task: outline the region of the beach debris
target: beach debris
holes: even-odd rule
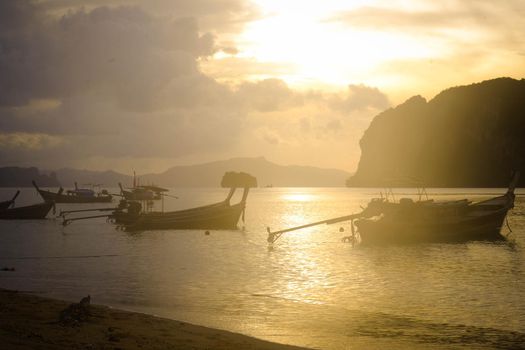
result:
[[[15,270],[15,268],[13,267],[4,267],[0,269],[0,271],[7,271],[14,272]]]
[[[66,326],[76,326],[83,322],[87,321],[90,315],[90,295],[81,299],[79,303],[74,303],[70,305],[65,309],[60,312],[59,319],[59,324]]]

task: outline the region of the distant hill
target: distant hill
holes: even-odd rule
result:
[[[219,187],[223,174],[227,171],[243,171],[257,177],[259,186],[294,187],[342,187],[350,174],[344,171],[335,169],[325,169],[307,166],[286,166],[278,165],[261,158],[238,158],[195,165],[173,167],[162,173],[139,175],[140,184],[155,184],[166,187]],[[126,186],[132,186],[132,176],[122,174],[112,171],[98,171],[82,170],[66,168],[44,174],[40,174],[37,168],[0,168],[0,187],[22,187],[31,186],[31,180],[35,179],[40,187],[73,187],[75,181],[81,186],[88,184],[100,184],[104,187],[116,187],[119,182]]]
[[[32,186],[32,180],[36,181],[41,187],[58,187],[60,184],[54,172],[47,174],[41,174],[37,168],[33,167],[28,168],[14,167],[2,167],[0,170],[0,187],[28,187]]]
[[[296,166],[292,165],[288,166],[279,165],[271,162],[262,157],[256,158],[236,158],[196,165],[182,166],[173,167],[160,174],[149,174],[141,176],[141,181],[145,183],[153,183],[164,186],[171,187],[219,187],[222,176],[226,171],[241,171],[246,172],[256,177],[260,187],[268,186],[283,187],[342,187],[350,174],[344,171],[335,169],[325,169],[308,166]]]
[[[516,80],[509,78],[500,78],[475,84],[447,89],[428,102],[420,96],[413,97],[397,107],[385,111],[376,116],[360,141],[362,153],[358,168],[354,176],[348,179],[347,186],[413,186],[416,180],[429,187],[506,187],[512,170],[520,170],[522,175],[520,184],[525,185],[525,80]]]
[[[116,187],[119,182],[123,184],[131,185],[132,181],[132,177],[128,175],[123,174],[112,171],[99,171],[83,170],[67,168],[56,170],[56,176],[60,182],[64,187],[73,187],[75,181],[80,186],[87,184],[100,184],[104,187]]]

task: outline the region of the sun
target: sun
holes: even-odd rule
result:
[[[329,1],[317,2],[258,0],[256,2],[265,14],[262,18],[247,25],[244,31],[237,39],[239,52],[238,57],[253,58],[260,62],[278,63],[287,65],[290,69],[284,73],[280,71],[276,77],[284,80],[291,85],[326,85],[345,86],[353,82],[367,83],[375,85],[386,85],[388,81],[378,81],[375,71],[388,61],[406,59],[422,59],[436,55],[436,47],[430,47],[415,37],[376,30],[350,27],[332,19],[341,11],[347,11],[371,2],[369,1]]]

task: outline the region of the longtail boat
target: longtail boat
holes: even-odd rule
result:
[[[17,207],[0,210],[0,219],[5,220],[19,220],[40,219],[45,219],[49,212],[54,206],[54,202],[44,202],[36,204],[27,206]]]
[[[16,199],[20,193],[20,191],[17,191],[11,200],[0,202],[0,220],[13,220],[36,219],[44,219],[52,208],[54,207],[54,202],[46,202],[27,206],[19,207],[14,207]]]
[[[73,221],[98,217],[106,217],[112,220],[116,224],[128,231],[170,229],[212,229],[216,230],[229,229],[236,229],[240,218],[244,213],[248,194],[251,187],[257,187],[257,178],[245,173],[228,172],[222,177],[221,186],[231,188],[228,194],[224,201],[208,205],[184,210],[165,212],[145,212],[139,202],[122,200],[119,206],[110,215],[98,215],[89,217],[68,219],[64,218],[63,224],[66,225]],[[231,204],[230,202],[237,188],[243,188],[243,194],[239,203]],[[107,210],[106,208],[93,210]]]
[[[76,182],[74,190],[69,190],[64,193],[64,190],[61,186],[57,192],[53,192],[46,190],[40,189],[36,183],[32,181],[33,185],[42,198],[47,202],[62,203],[108,203],[112,201],[112,195],[105,190],[103,190],[99,193],[95,193],[95,191],[90,189],[83,189],[79,188]]]
[[[1,210],[5,210],[7,209],[13,205],[16,199],[20,193],[19,189],[15,194],[12,199],[5,201],[0,202],[0,212]]]
[[[372,199],[364,209],[359,213],[321,221],[292,228],[273,232],[268,228],[268,242],[273,243],[284,233],[321,224],[331,224],[346,221],[351,221],[352,235],[346,238],[353,242],[359,242],[364,245],[399,244],[426,242],[438,242],[451,243],[478,240],[501,240],[505,238],[501,233],[501,229],[505,221],[508,211],[514,207],[515,196],[514,191],[519,178],[519,173],[515,173],[505,194],[479,202],[472,202],[466,199],[440,202],[431,199],[415,201],[409,198],[401,198],[398,202],[392,201],[385,197]]]

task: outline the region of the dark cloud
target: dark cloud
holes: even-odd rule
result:
[[[343,128],[341,121],[337,119],[335,119],[330,121],[326,124],[326,129],[329,131],[333,132],[337,132]]]
[[[387,96],[377,88],[361,85],[349,85],[347,95],[342,97],[333,97],[329,98],[331,107],[348,113],[365,109],[382,110],[390,107],[390,103]]]
[[[5,106],[23,105],[32,99],[54,98],[61,99],[87,92],[97,92],[113,95],[123,107],[130,109],[148,110],[159,104],[156,98],[157,92],[176,79],[190,75],[199,76],[196,61],[198,57],[209,55],[214,51],[212,34],[199,35],[196,20],[189,18],[162,21],[146,13],[138,7],[96,8],[90,12],[80,11],[68,13],[56,21],[41,15],[36,5],[29,5],[23,8],[27,15],[20,14],[20,5],[4,6],[2,10],[15,12],[17,20],[0,34],[0,75],[4,77],[0,82],[0,103]]]
[[[301,144],[301,131],[308,129],[313,136],[345,128],[340,115],[385,106],[386,97],[378,90],[364,86],[351,86],[346,96],[336,97],[316,92],[295,91],[280,79],[270,79],[242,83],[233,87],[220,83],[201,71],[200,63],[219,49],[217,32],[226,28],[231,21],[248,11],[241,1],[222,1],[212,4],[208,1],[181,1],[144,3],[137,1],[120,2],[110,1],[108,6],[100,6],[98,1],[81,2],[85,7],[80,9],[77,2],[67,1],[47,2],[13,1],[7,0],[0,3],[0,166],[19,161],[34,164],[49,160],[66,165],[73,160],[101,157],[112,159],[135,158],[169,158],[214,152],[232,153],[256,139],[267,145]],[[223,20],[217,30],[203,31],[200,25],[202,16],[211,18],[223,12]],[[176,9],[177,17],[160,11],[161,6]],[[302,108],[302,122],[293,116]]]
[[[280,142],[279,137],[274,134],[272,134],[267,132],[263,134],[263,137],[266,142],[272,145],[278,145]]]
[[[283,80],[275,79],[267,79],[255,83],[249,82],[243,83],[239,88],[237,94],[242,101],[249,105],[249,107],[262,112],[268,112],[290,107],[301,103],[301,97],[290,89]]]
[[[112,156],[127,156],[175,155],[202,150],[206,147],[225,147],[237,133],[239,112],[228,110],[232,92],[201,73],[198,66],[198,59],[212,54],[215,49],[214,36],[210,33],[200,34],[196,19],[192,17],[169,17],[152,14],[137,6],[98,7],[91,9],[70,10],[59,17],[45,12],[40,2],[8,1],[0,2],[0,77],[0,130],[3,134],[3,152],[19,153],[21,157],[27,157],[26,148],[44,154],[50,147],[44,140],[62,140],[62,146],[71,147],[71,151],[60,152],[59,157],[76,157],[97,154]],[[232,135],[225,135],[215,132],[221,127],[227,127]],[[43,107],[34,101],[48,101],[50,106]]]
[[[148,12],[158,16],[181,17],[191,17],[199,19],[199,26],[201,30],[225,33],[232,32],[238,32],[243,29],[244,24],[261,16],[258,8],[249,1],[243,0],[42,0],[39,2],[42,7],[50,12],[61,14],[71,10],[76,11],[83,8],[89,10],[100,7],[110,7],[133,6],[139,7]]]
[[[213,62],[212,66],[207,65],[204,67],[207,74],[225,80],[236,80],[240,77],[251,80],[260,79],[261,76],[278,76],[285,75],[294,69],[293,65],[284,63],[268,62],[262,62],[252,58],[233,56],[229,56]],[[219,47],[221,51],[228,53],[224,50],[230,50]]]

